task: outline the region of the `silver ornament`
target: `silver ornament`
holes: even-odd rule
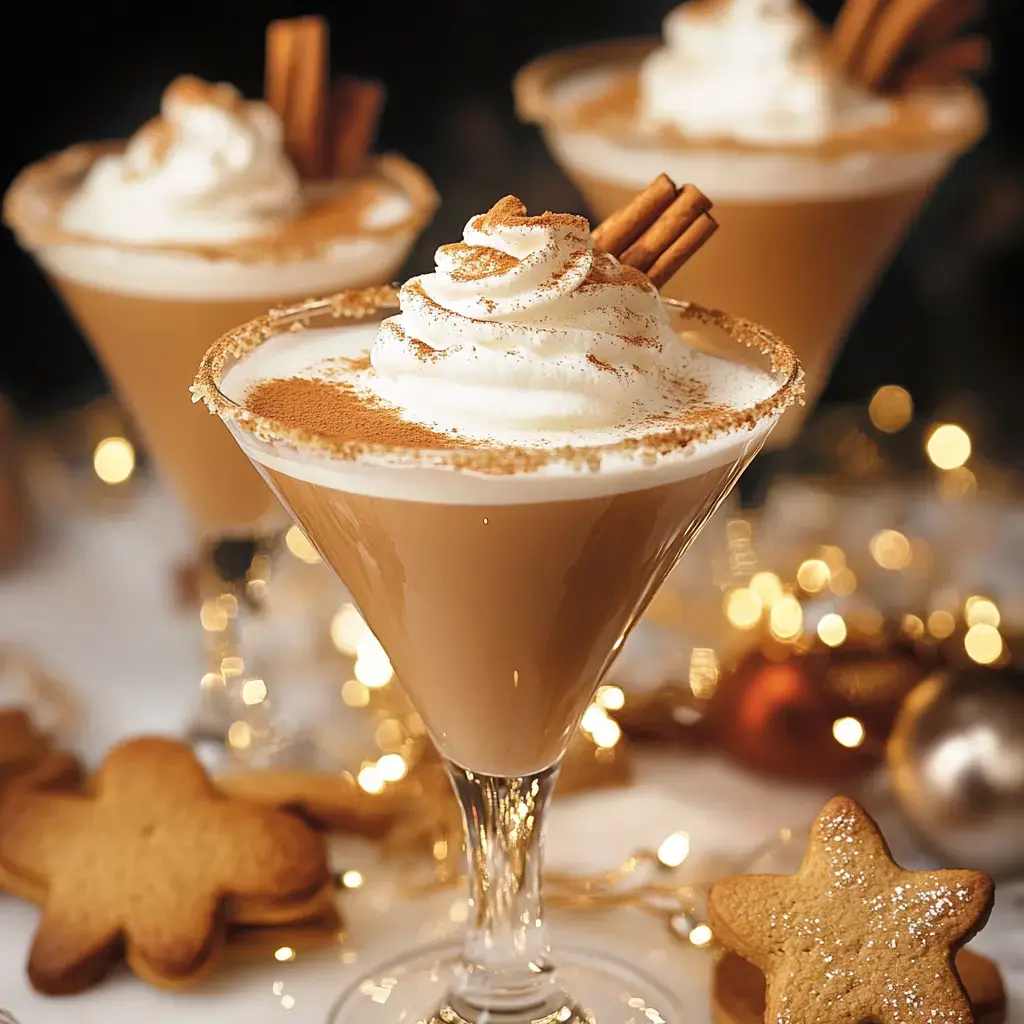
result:
[[[894,793],[904,813],[918,832],[948,863],[1005,876],[1024,873],[1024,674],[1012,669],[986,669],[974,666],[948,670],[925,679],[907,696],[888,743],[887,756]]]

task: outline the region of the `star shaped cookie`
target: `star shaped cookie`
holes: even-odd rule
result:
[[[765,1021],[771,1024],[974,1024],[970,1004],[953,964],[956,950],[985,925],[993,903],[993,884],[987,875],[972,871],[907,871],[895,863],[876,824],[853,799],[838,797],[829,802],[816,819],[802,866],[795,876],[753,875],[731,877],[713,885],[709,898],[710,924],[718,940],[762,969],[767,981]]]
[[[123,955],[136,974],[153,983],[173,986],[197,977],[220,950],[227,922],[264,922],[305,901],[314,901],[330,879],[323,841],[299,819],[282,811],[220,794],[187,746],[156,738],[127,741],[110,752],[93,779],[89,794],[18,789],[0,806],[0,866],[12,890],[41,903],[43,912],[29,957],[28,974],[37,990],[55,995],[79,991],[98,981]]]

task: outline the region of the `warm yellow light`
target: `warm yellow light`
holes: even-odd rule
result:
[[[839,596],[847,596],[855,590],[857,586],[857,579],[853,571],[848,568],[844,565],[837,568],[832,571],[829,584],[832,592]]]
[[[288,549],[294,556],[307,563],[314,564],[320,561],[320,557],[311,543],[298,525],[292,525],[285,534],[285,542]]]
[[[944,609],[934,610],[928,617],[927,622],[928,632],[937,639],[944,639],[950,636],[954,632],[956,623],[952,614]]]
[[[251,706],[257,705],[266,699],[267,695],[267,687],[264,680],[259,678],[250,678],[244,682],[241,688],[241,696],[244,704]]]
[[[368,627],[360,614],[352,604],[345,604],[333,617],[330,628],[331,639],[335,647],[344,654],[355,657],[360,642],[369,631]]]
[[[369,793],[374,794],[382,792],[385,786],[385,781],[377,765],[373,764],[367,764],[362,767],[358,774],[357,779],[359,786],[365,791]]]
[[[842,616],[836,613],[827,613],[819,620],[817,631],[819,637],[827,646],[837,647],[843,644],[847,637],[847,626]]]
[[[358,680],[354,679],[350,679],[345,682],[341,689],[341,694],[343,702],[350,707],[360,708],[365,707],[369,704],[370,698],[370,692],[368,688]]]
[[[985,623],[979,623],[970,627],[965,634],[964,641],[965,650],[970,658],[977,663],[985,665],[991,664],[999,658],[1003,649],[1003,642],[999,631],[992,625]]]
[[[384,649],[373,634],[368,629],[358,643],[356,652],[357,656],[353,671],[356,678],[367,687],[375,689],[385,686],[391,681],[394,675],[393,668]]]
[[[224,678],[220,673],[208,672],[203,675],[200,682],[201,687],[206,690],[211,690],[223,687],[225,684]]]
[[[909,637],[913,639],[917,639],[923,636],[925,631],[925,625],[923,621],[919,616],[912,614],[905,614],[902,618],[901,623],[901,627],[904,633]]]
[[[287,993],[282,995],[280,1001],[280,1005],[287,1010],[294,1008],[296,1001],[295,997],[291,994]]]
[[[296,957],[296,952],[292,947],[286,946],[282,946],[277,949],[274,954],[275,960],[282,962],[286,962],[294,960]]]
[[[897,385],[885,385],[877,390],[870,401],[868,411],[870,420],[876,428],[885,433],[895,433],[905,428],[910,422],[913,416],[914,408],[911,396],[907,390]]]
[[[749,587],[760,599],[764,607],[770,608],[774,601],[783,595],[782,581],[775,573],[768,571],[760,571],[752,576],[749,583]]]
[[[710,648],[694,648],[691,655],[689,677],[690,688],[695,697],[701,700],[707,700],[712,696],[718,684],[719,678],[719,666],[716,651]]]
[[[941,470],[954,470],[964,465],[970,457],[972,449],[971,440],[966,431],[958,424],[940,424],[932,430],[926,442],[926,453],[931,462]]]
[[[208,599],[202,602],[200,610],[200,619],[203,629],[210,632],[220,632],[226,629],[229,621],[229,617],[221,602],[217,599]]]
[[[591,704],[585,711],[581,720],[581,728],[587,733],[592,734],[595,728],[599,728],[602,722],[608,720],[608,715],[598,704]]]
[[[614,747],[619,741],[621,737],[621,728],[615,720],[606,716],[603,721],[599,722],[591,731],[592,738],[596,746],[606,749]]]
[[[705,924],[698,924],[688,933],[688,939],[692,945],[700,948],[708,945],[713,940],[713,933],[710,927]]]
[[[131,443],[123,437],[109,437],[100,441],[95,448],[93,458],[94,471],[101,481],[110,485],[121,484],[130,478],[135,469],[135,452]]]
[[[665,866],[673,868],[678,867],[688,857],[690,850],[690,838],[687,832],[679,831],[668,836],[660,845],[657,852],[658,860]]]
[[[382,778],[387,782],[396,782],[400,780],[407,774],[408,768],[404,758],[399,753],[388,753],[381,756],[377,762],[377,768]]]
[[[803,624],[803,610],[798,600],[793,595],[785,595],[773,605],[769,617],[769,628],[772,635],[779,640],[791,640],[800,634]]]
[[[232,723],[229,728],[227,733],[227,737],[229,745],[237,749],[246,749],[252,744],[252,731],[248,723],[239,720]]]
[[[844,717],[836,720],[833,724],[832,732],[836,741],[843,746],[851,749],[858,747],[865,741],[865,730],[861,721],[854,717]]]
[[[973,596],[966,599],[964,612],[965,622],[969,627],[982,624],[991,626],[996,628],[1000,625],[1001,617],[998,607],[990,599],[978,596]]]
[[[829,566],[823,559],[807,559],[799,566],[796,577],[798,585],[808,593],[818,593],[828,584],[831,577],[831,571]]]
[[[728,592],[725,598],[724,608],[727,619],[736,628],[746,630],[754,628],[760,621],[764,606],[762,599],[754,590],[745,587],[734,589]]]
[[[226,677],[240,675],[244,672],[245,666],[244,659],[239,656],[227,656],[222,659],[220,664],[221,674]]]
[[[364,876],[357,870],[352,869],[345,871],[342,875],[342,885],[348,889],[359,889],[364,883]]]
[[[601,707],[607,710],[619,710],[623,708],[625,704],[625,695],[622,689],[615,685],[603,685],[598,687],[595,697],[595,702]]]
[[[872,557],[883,568],[896,571],[904,569],[910,564],[912,557],[912,548],[910,542],[906,536],[897,530],[886,529],[879,532],[872,537],[869,546]]]

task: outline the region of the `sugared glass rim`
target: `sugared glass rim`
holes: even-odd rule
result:
[[[285,445],[303,454],[350,461],[384,460],[391,465],[446,466],[454,469],[491,474],[509,474],[530,471],[557,464],[597,470],[605,456],[637,457],[649,461],[684,452],[695,444],[756,426],[800,400],[804,389],[804,372],[793,349],[769,330],[753,322],[687,301],[661,298],[665,307],[697,322],[720,329],[738,344],[757,349],[768,358],[777,386],[772,396],[742,409],[730,409],[711,415],[699,425],[669,428],[644,437],[628,438],[604,445],[537,448],[502,446],[475,448],[420,449],[347,440],[287,425],[282,421],[258,415],[227,396],[220,388],[230,359],[239,360],[276,336],[308,326],[310,319],[328,317],[357,321],[386,310],[398,310],[398,286],[346,290],[328,298],[313,299],[266,313],[221,336],[207,351],[191,389],[193,402],[203,401],[211,412],[263,442]]]

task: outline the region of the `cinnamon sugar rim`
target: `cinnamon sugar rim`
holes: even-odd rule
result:
[[[513,84],[517,115],[525,122],[566,130],[601,132],[622,142],[642,148],[719,149],[725,148],[754,153],[768,151],[785,154],[834,156],[871,149],[880,152],[917,152],[936,148],[936,144],[955,148],[975,141],[986,125],[985,105],[978,90],[965,80],[962,84],[944,89],[971,97],[976,113],[970,125],[947,128],[935,126],[906,126],[902,132],[875,126],[837,133],[823,140],[800,143],[759,142],[755,140],[738,140],[728,135],[717,137],[691,137],[673,124],[659,125],[658,130],[649,135],[631,130],[611,114],[599,124],[581,124],[577,114],[584,101],[560,104],[553,101],[550,94],[552,86],[569,75],[601,67],[616,68],[627,74],[635,71],[644,58],[664,44],[659,36],[646,36],[602,41],[558,50],[537,57],[518,71]],[[894,104],[911,107],[918,93],[889,96]]]
[[[203,401],[211,412],[270,443],[282,443],[304,453],[345,460],[385,460],[393,464],[444,466],[459,470],[497,475],[533,471],[558,463],[597,471],[604,456],[615,455],[650,459],[680,453],[696,443],[750,428],[800,400],[804,390],[804,372],[793,350],[772,332],[750,321],[692,303],[662,298],[664,305],[700,323],[719,328],[738,344],[757,349],[768,357],[773,375],[781,378],[772,396],[748,407],[717,412],[698,426],[667,428],[641,437],[627,438],[606,445],[545,448],[495,446],[483,448],[421,449],[352,441],[291,426],[279,420],[258,415],[226,396],[220,388],[230,360],[241,359],[277,335],[305,328],[311,319],[327,316],[356,321],[384,310],[398,310],[398,288],[393,286],[350,290],[269,312],[223,335],[206,353],[191,389],[194,402]]]
[[[419,166],[397,153],[379,154],[368,161],[368,170],[352,184],[376,178],[398,190],[411,203],[412,209],[401,221],[382,227],[326,227],[308,239],[297,239],[285,232],[288,240],[278,238],[279,232],[232,242],[216,243],[165,242],[148,244],[92,236],[66,230],[59,224],[60,213],[73,187],[81,181],[98,158],[124,150],[125,141],[78,143],[27,165],[14,179],[3,196],[3,220],[28,247],[58,244],[88,246],[137,253],[155,253],[246,262],[293,261],[319,256],[341,241],[353,238],[417,235],[428,225],[441,200],[430,178]],[[332,185],[332,181],[306,183],[311,189]],[[328,197],[323,204],[329,206],[333,197]],[[303,212],[291,224],[303,220]]]

